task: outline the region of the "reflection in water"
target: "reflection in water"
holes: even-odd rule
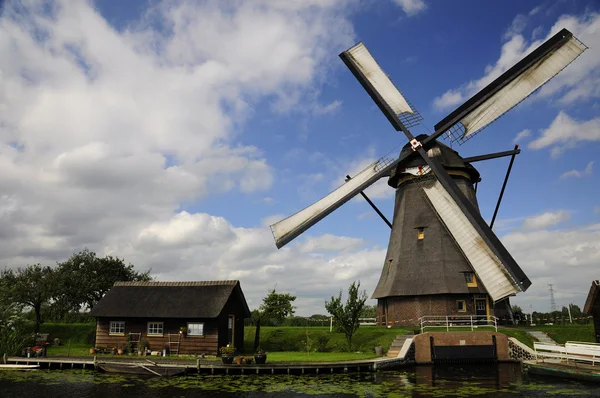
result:
[[[299,397],[316,396],[339,397],[434,397],[457,396],[461,397],[476,396],[503,397],[508,396],[545,397],[561,395],[566,396],[600,396],[600,385],[586,384],[569,380],[551,379],[529,379],[521,374],[520,364],[506,364],[486,365],[460,365],[424,366],[374,373],[294,376],[284,375],[202,376],[195,375],[169,378],[155,378],[97,373],[79,370],[71,371],[45,370],[26,372],[0,372],[0,397],[44,396],[53,397],[83,397],[87,398],[129,396],[162,397],[182,396],[201,397]]]

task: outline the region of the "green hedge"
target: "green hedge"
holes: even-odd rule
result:
[[[70,324],[64,323],[43,323],[40,327],[40,333],[49,333],[48,340],[51,341],[58,337],[62,344],[67,344],[69,339],[74,343],[93,345],[95,340],[96,324],[95,323],[74,323]]]

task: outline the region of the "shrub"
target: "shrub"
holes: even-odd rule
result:
[[[316,341],[316,345],[317,351],[321,352],[325,352],[327,351],[327,347],[326,347],[330,339],[329,335],[322,333],[317,336]]]

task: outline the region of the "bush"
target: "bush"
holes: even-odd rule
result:
[[[330,337],[326,334],[322,333],[316,336],[316,347],[317,351],[322,352],[326,352],[327,350],[327,345],[330,339]]]

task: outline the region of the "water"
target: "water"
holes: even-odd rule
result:
[[[156,378],[98,373],[88,370],[62,370],[0,371],[0,397],[79,397],[86,398],[132,396],[157,397],[187,396],[192,397],[306,397],[310,396],[343,397],[462,397],[476,396],[497,397],[529,397],[574,396],[600,397],[600,385],[574,381],[522,375],[519,364],[501,364],[497,365],[456,365],[440,367],[422,366],[375,373],[293,376],[285,375],[202,376],[196,375],[168,378]]]

